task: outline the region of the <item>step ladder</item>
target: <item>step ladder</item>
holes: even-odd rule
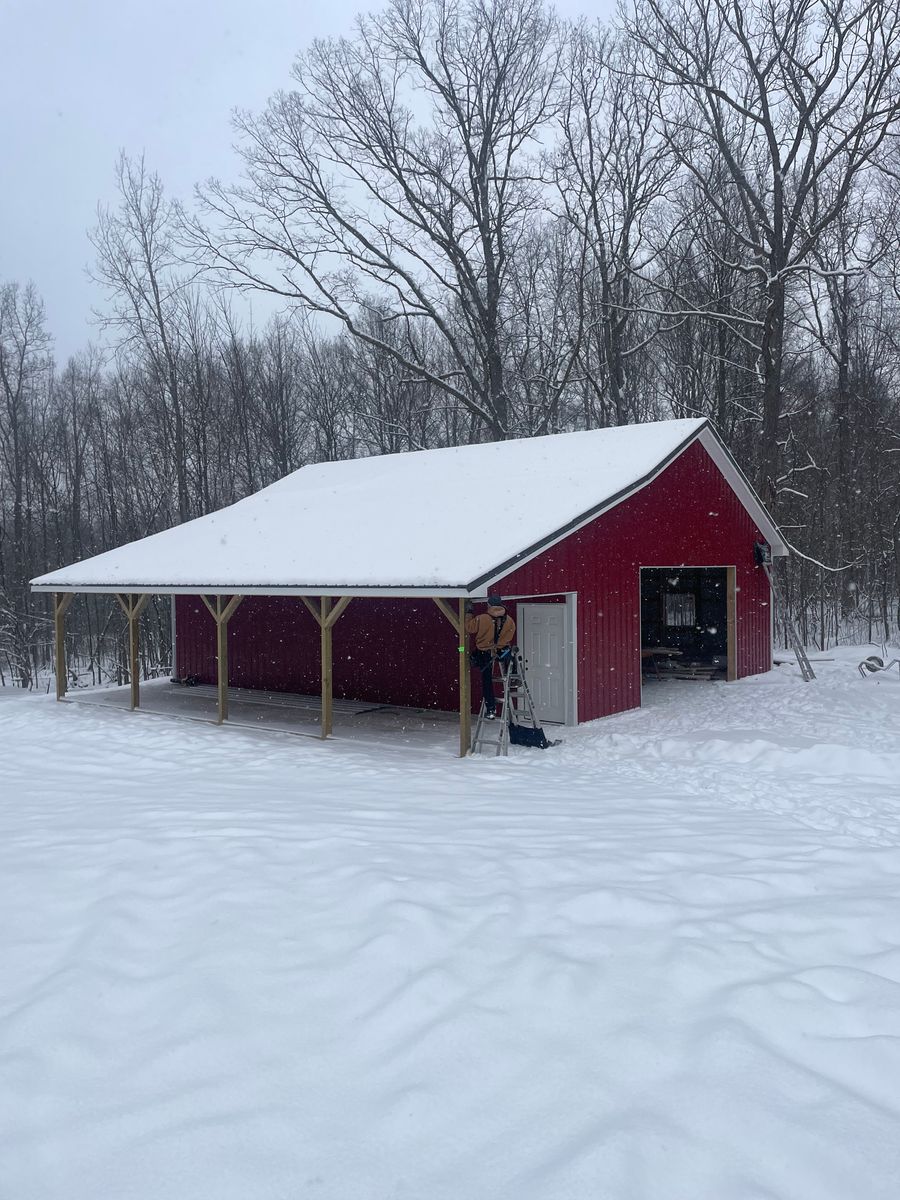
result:
[[[804,681],[809,682],[816,678],[814,671],[793,621],[790,616],[783,592],[772,571],[771,547],[763,543],[756,543],[756,560],[762,567],[768,579],[772,593],[776,600],[782,617]]]
[[[526,729],[543,730],[537,717],[525,675],[520,650],[514,645],[505,663],[495,657],[493,665],[493,675],[495,695],[499,693],[495,718],[490,721],[487,717],[485,700],[482,700],[472,739],[471,750],[472,754],[493,752],[495,756],[508,756],[509,751],[511,723]]]

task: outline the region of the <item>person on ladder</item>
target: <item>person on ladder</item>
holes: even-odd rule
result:
[[[466,606],[466,633],[475,637],[475,647],[471,655],[472,665],[481,671],[483,695],[485,706],[485,717],[491,721],[496,715],[496,701],[493,679],[495,660],[499,660],[502,666],[509,658],[511,644],[515,635],[515,623],[508,614],[499,595],[491,594],[488,598],[486,611],[476,616],[471,601]]]

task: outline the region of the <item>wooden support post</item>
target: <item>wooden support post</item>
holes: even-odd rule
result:
[[[216,608],[217,660],[217,723],[222,724],[228,719],[228,659],[227,622],[222,619],[223,609],[221,596],[216,596],[215,601]]]
[[[332,598],[327,596],[320,597],[318,603],[305,595],[299,598],[317,622],[320,628],[321,686],[321,738],[326,739],[332,735],[333,725],[333,637],[332,633],[334,626],[351,601],[351,596],[340,597],[332,608]]]
[[[458,602],[459,664],[460,728],[460,744],[459,757],[464,758],[470,753],[471,745],[471,674],[465,625],[465,601],[461,597]]]
[[[465,609],[466,602],[464,598],[459,599],[456,612],[448,601],[440,597],[431,597],[437,606],[453,627],[457,635],[459,666],[459,739],[459,757],[465,757],[469,754],[471,746],[471,676],[465,625],[466,616]]]
[[[329,621],[332,605],[331,597],[322,597],[320,601],[321,673],[321,736],[324,740],[331,735],[333,724],[332,625]]]
[[[233,595],[224,605],[222,596],[216,595],[212,602],[205,596],[200,597],[216,623],[217,641],[217,724],[222,724],[228,719],[228,654],[227,631],[228,622],[243,598],[239,595]]]
[[[149,594],[134,595],[117,594],[116,598],[125,615],[128,622],[129,656],[130,703],[131,711],[140,708],[140,672],[139,649],[139,617],[149,599]]]
[[[129,650],[130,705],[132,711],[140,708],[140,673],[139,650],[139,632],[138,621],[134,615],[129,615],[128,622]]]
[[[726,626],[727,648],[727,681],[734,681],[738,678],[737,671],[737,602],[736,567],[726,567]]]
[[[64,699],[67,689],[67,674],[65,648],[65,615],[74,597],[74,593],[53,593],[55,649],[56,698],[59,702]]]

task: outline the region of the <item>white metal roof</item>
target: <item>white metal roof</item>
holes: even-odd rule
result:
[[[778,555],[786,552],[782,539],[733,460],[705,420],[676,420],[306,466],[255,494],[224,509],[33,579],[35,590],[73,591],[294,593],[483,594],[485,585],[642,487],[697,438],[706,446]]]

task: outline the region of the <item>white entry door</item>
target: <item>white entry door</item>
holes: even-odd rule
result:
[[[543,721],[565,723],[566,717],[567,677],[566,604],[518,603],[517,610],[519,621],[518,639],[524,662],[526,676],[539,719]]]

